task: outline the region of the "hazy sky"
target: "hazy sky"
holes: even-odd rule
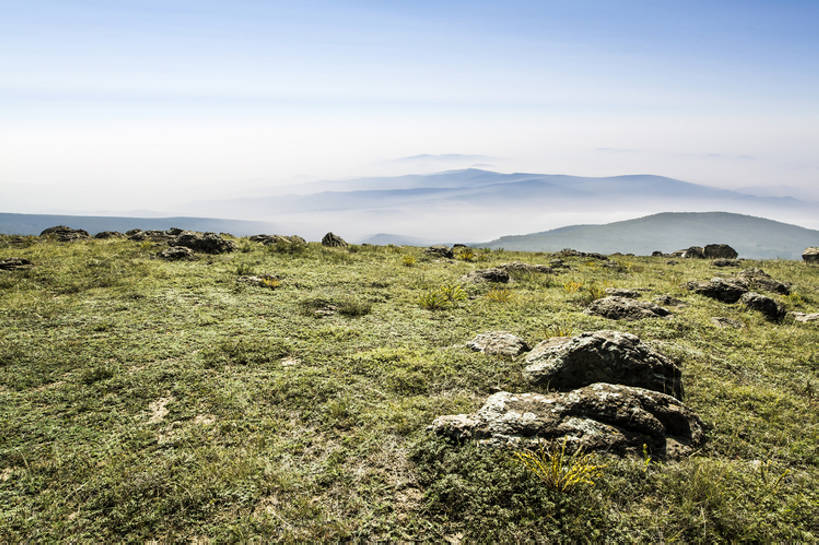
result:
[[[309,1],[76,1],[0,1],[0,211],[173,209],[174,202],[262,193],[275,186],[319,179],[468,167],[582,175],[653,173],[726,188],[768,186],[766,190],[819,198],[819,1],[496,1],[319,2]]]

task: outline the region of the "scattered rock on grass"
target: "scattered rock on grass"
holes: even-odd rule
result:
[[[46,229],[41,232],[40,236],[55,238],[59,241],[64,242],[69,242],[71,241],[90,238],[88,232],[82,229],[73,229],[67,226],[60,225],[58,226],[54,226]]]
[[[161,251],[158,255],[160,258],[168,260],[190,260],[195,259],[194,252],[189,248],[182,246],[171,246]]]
[[[595,252],[588,252],[580,251],[570,248],[566,248],[554,254],[557,256],[562,257],[586,257],[601,260],[608,260],[609,258],[602,254]]]
[[[667,393],[681,399],[683,394],[680,370],[671,360],[647,346],[637,336],[627,333],[609,330],[585,332],[577,336],[548,339],[535,346],[525,358],[527,365],[523,372],[525,378],[536,385],[564,390],[585,386],[597,382],[618,383]]]
[[[23,258],[17,258],[14,257],[10,258],[6,258],[0,259],[0,270],[10,271],[15,270],[31,268],[33,265],[31,261],[27,259]]]
[[[502,264],[497,267],[510,273],[515,272],[519,272],[542,273],[547,274],[555,272],[551,267],[545,265],[525,263],[518,261],[511,262]]]
[[[233,241],[227,240],[220,235],[212,232],[200,233],[186,231],[177,236],[173,242],[173,246],[181,246],[189,248],[195,251],[211,254],[218,254],[235,251],[236,245]]]
[[[710,322],[714,325],[719,328],[729,328],[740,329],[744,327],[742,322],[725,317],[712,317]]]
[[[331,232],[329,232],[322,238],[321,242],[323,246],[332,247],[347,247],[348,243],[342,238],[336,235]]]
[[[117,231],[103,231],[95,234],[93,238],[98,239],[124,238],[125,236],[124,234]]]
[[[603,383],[596,383],[573,391],[544,394],[499,392],[490,396],[476,413],[442,416],[435,419],[429,429],[437,434],[457,440],[477,440],[482,443],[496,445],[530,446],[546,441],[565,441],[570,450],[580,447],[588,451],[597,450],[624,454],[628,453],[641,454],[645,444],[654,457],[673,458],[689,452],[704,443],[703,424],[693,411],[672,396],[641,388]]]
[[[759,289],[786,295],[790,293],[790,285],[776,280],[759,268],[747,268],[735,274],[734,279],[739,282],[743,283],[750,289]]]
[[[443,245],[435,245],[429,247],[424,250],[424,253],[430,256],[443,258],[447,259],[451,259],[454,257],[454,253],[453,249]]]
[[[588,313],[597,315],[611,319],[616,319],[637,320],[647,318],[665,317],[671,314],[669,310],[654,303],[643,301],[638,301],[630,298],[618,296],[608,296],[591,302],[587,310]]]
[[[745,284],[734,280],[727,280],[716,276],[709,281],[703,282],[688,282],[686,286],[690,290],[698,294],[718,300],[727,303],[735,303],[748,290]]]
[[[711,263],[712,266],[719,267],[730,267],[739,266],[739,261],[735,259],[714,259]]]
[[[742,295],[739,302],[743,304],[749,309],[754,310],[762,313],[769,321],[781,321],[784,317],[786,312],[782,304],[779,303],[770,297],[754,292],[749,292]]]
[[[514,357],[530,349],[525,341],[519,337],[511,333],[503,331],[494,331],[480,334],[479,334],[465,345],[470,349],[488,354]]]
[[[613,296],[629,298],[638,298],[642,295],[640,291],[624,288],[617,288],[611,287],[605,289],[605,293],[610,296]]]
[[[800,322],[806,322],[804,323],[810,322],[819,321],[819,313],[811,313],[794,312],[790,313],[793,315],[795,321]]]
[[[803,251],[802,256],[803,259],[806,264],[819,263],[819,247],[808,247]]]
[[[483,282],[506,283],[510,282],[510,275],[506,270],[499,268],[491,268],[487,269],[479,269],[471,271],[462,277],[462,281],[478,283]]]
[[[732,247],[726,244],[708,244],[703,249],[703,257],[708,258],[718,258],[733,259],[737,258],[738,254]]]
[[[685,302],[679,299],[666,294],[656,296],[653,300],[656,304],[660,305],[669,306],[686,306]]]
[[[266,287],[264,288],[274,289],[279,286],[281,281],[279,277],[271,274],[263,274],[259,275],[242,275],[237,278],[238,282],[260,287]]]

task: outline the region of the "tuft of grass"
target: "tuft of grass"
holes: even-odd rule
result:
[[[519,450],[514,452],[514,457],[549,489],[559,492],[568,492],[582,485],[594,486],[596,480],[601,478],[607,465],[593,463],[591,453],[584,453],[580,447],[566,454],[566,440],[557,445],[553,444],[548,447],[542,443],[537,450]]]
[[[278,288],[281,284],[281,280],[275,277],[271,276],[265,276],[261,278],[261,285],[268,288],[273,289]]]
[[[467,299],[467,295],[465,291],[461,285],[457,284],[445,284],[440,287],[438,291],[447,299],[451,302],[463,301]]]
[[[84,384],[89,385],[99,381],[106,380],[114,376],[114,371],[110,366],[100,365],[84,371],[79,378]]]
[[[254,267],[248,263],[239,263],[235,270],[236,275],[242,276],[255,274]]]
[[[514,299],[514,294],[511,290],[504,288],[493,288],[487,292],[485,296],[489,301],[497,303],[508,303]]]
[[[564,283],[563,287],[566,292],[570,294],[577,293],[583,286],[583,282],[573,281],[568,281]]]
[[[441,290],[428,290],[420,295],[417,300],[418,305],[423,309],[428,310],[442,310],[452,306],[452,301],[439,291]]]
[[[418,260],[414,257],[416,256],[408,255],[403,255],[401,261],[402,265],[406,267],[411,267],[415,265],[417,261]]]
[[[477,261],[478,257],[475,251],[472,248],[467,247],[463,248],[458,248],[454,255],[456,259],[468,262],[472,262]]]
[[[366,315],[370,313],[372,308],[372,304],[368,302],[354,299],[345,299],[337,303],[338,313],[350,317],[358,317]]]

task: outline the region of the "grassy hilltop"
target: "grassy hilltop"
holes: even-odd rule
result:
[[[550,254],[476,251],[475,262],[430,260],[420,248],[359,246],[329,249],[313,243],[295,252],[238,239],[239,252],[169,263],[155,257],[163,245],[114,239],[61,243],[32,238],[0,238],[0,257],[30,258],[33,269],[0,272],[0,542],[211,542],[650,543],[815,543],[819,538],[819,381],[817,375],[819,332],[816,323],[768,322],[759,314],[687,292],[683,282],[728,274],[702,259],[667,264],[667,258],[611,257],[620,267],[610,268],[593,259],[566,258],[572,269],[550,274],[519,274],[510,285],[462,284],[468,297],[437,310],[422,309],[419,300],[430,290],[457,283],[466,272],[513,260],[549,264]],[[437,415],[472,412],[495,390],[532,391],[521,375],[522,362],[472,352],[463,345],[478,333],[499,329],[514,332],[533,344],[548,337],[612,328],[633,333],[681,365],[688,404],[709,427],[704,448],[679,462],[592,455],[604,468],[595,483],[559,493],[539,482],[508,451],[448,442],[424,430]],[[582,312],[591,298],[605,287],[649,288],[649,295],[669,294],[686,302],[668,319],[613,321]],[[793,286],[791,296],[774,295],[790,310],[819,312],[819,268],[792,261],[747,261]],[[277,274],[270,287],[238,283],[239,274]],[[717,328],[710,320],[718,315],[740,321],[743,329]]]

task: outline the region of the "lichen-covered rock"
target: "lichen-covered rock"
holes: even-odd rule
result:
[[[61,225],[48,228],[42,231],[40,235],[45,237],[54,238],[59,241],[64,242],[69,242],[71,241],[90,238],[89,233],[82,229],[75,229],[62,225]]]
[[[672,396],[640,388],[603,383],[596,383],[573,391],[544,394],[499,392],[491,395],[477,412],[470,414],[449,415],[436,418],[429,429],[435,433],[458,441],[476,440],[483,444],[502,446],[530,446],[541,442],[565,441],[569,449],[582,448],[587,451],[605,451],[620,454],[641,453],[644,444],[654,457],[671,458],[687,453],[703,444],[705,439],[703,424],[694,412]]]
[[[734,259],[738,257],[738,252],[730,246],[726,244],[708,244],[703,249],[703,257],[712,259],[717,258]]]
[[[819,247],[808,247],[803,251],[802,256],[803,259],[806,264],[819,263]]]
[[[608,257],[602,254],[595,252],[588,252],[580,251],[573,249],[569,248],[565,248],[560,251],[555,253],[556,256],[563,257],[584,257],[596,259],[605,261],[609,259]]]
[[[666,294],[656,296],[653,300],[656,304],[666,306],[686,306],[685,302],[679,299]]]
[[[519,337],[509,332],[503,331],[495,331],[479,334],[465,345],[472,350],[494,355],[498,355],[510,357],[514,357],[530,349],[526,342]]]
[[[744,327],[742,322],[725,317],[712,317],[710,322],[714,325],[719,328],[727,328],[740,329]]]
[[[733,280],[727,280],[716,276],[709,281],[703,282],[688,282],[686,286],[690,290],[698,294],[718,300],[727,303],[735,303],[748,289],[744,283]]]
[[[510,273],[515,272],[525,272],[551,274],[555,271],[549,266],[537,264],[531,264],[518,261],[508,262],[497,266],[497,268],[503,269]]]
[[[763,314],[769,321],[781,321],[786,314],[784,306],[770,297],[754,292],[749,292],[742,295],[739,301],[749,309],[757,311]]]
[[[97,239],[124,238],[125,235],[117,231],[103,231],[95,234],[93,238]]]
[[[326,233],[321,241],[321,245],[328,247],[347,247],[348,243],[341,237],[336,235],[331,232]]]
[[[616,383],[664,392],[681,399],[683,394],[680,370],[671,360],[642,343],[638,337],[632,334],[609,330],[591,331],[572,337],[562,337],[549,339],[535,346],[525,358],[527,365],[523,372],[524,377],[533,384],[562,390],[573,389],[597,382]]]
[[[742,283],[750,289],[769,291],[786,295],[790,293],[790,285],[776,280],[759,268],[748,268],[737,273],[734,277],[735,281]]]
[[[273,235],[263,234],[249,236],[249,240],[253,242],[258,242],[268,246],[278,244],[292,244],[303,245],[307,243],[303,238],[297,235],[289,235],[291,236],[272,234]]]
[[[462,281],[477,283],[485,282],[504,283],[508,283],[510,280],[510,275],[506,270],[499,268],[490,268],[488,269],[480,269],[472,271],[462,277]]]
[[[819,322],[819,313],[812,313],[792,312],[793,317],[795,321],[800,322],[806,323],[811,322]]]
[[[210,232],[203,233],[189,232],[186,231],[177,236],[172,243],[175,246],[181,246],[189,248],[195,251],[211,254],[219,254],[235,251],[236,245],[233,241],[227,240],[220,235]]]
[[[611,287],[605,289],[605,293],[610,296],[613,296],[629,298],[638,298],[642,295],[640,291],[624,288],[617,288]]]
[[[158,257],[168,260],[188,260],[195,259],[194,251],[189,248],[182,246],[171,246],[161,251],[158,255]]]
[[[31,261],[27,259],[23,258],[13,258],[4,258],[0,259],[0,270],[10,271],[14,270],[27,269],[32,267],[33,265]]]
[[[424,253],[430,256],[448,259],[452,259],[454,257],[454,253],[453,249],[443,245],[436,245],[428,247],[424,251]]]
[[[637,320],[647,318],[654,318],[667,316],[671,314],[669,310],[654,303],[643,301],[638,301],[627,297],[617,296],[608,296],[591,302],[587,310],[588,313],[597,315],[611,319],[616,319]]]

